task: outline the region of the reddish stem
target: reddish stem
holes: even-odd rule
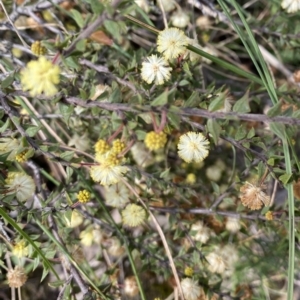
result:
[[[108,141],[106,142],[111,143],[112,139],[113,141],[117,135],[121,132],[122,132],[123,128],[124,128],[124,124],[121,124],[117,130],[115,131],[113,135],[111,135],[111,136],[108,140]]]

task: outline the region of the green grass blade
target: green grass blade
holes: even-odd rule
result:
[[[4,209],[0,207],[0,214],[3,218],[7,222],[27,241],[36,251],[39,256],[43,259],[45,266],[46,266],[51,270],[58,280],[60,280],[59,276],[58,275],[52,266],[52,265],[42,252],[39,247],[36,246],[34,242],[25,231],[23,231],[15,221],[6,213]]]
[[[68,252],[63,245],[60,244],[60,243],[46,227],[37,219],[35,219],[35,220],[37,224],[43,231],[48,237],[58,248],[72,263],[75,268],[80,272],[91,286],[98,292],[100,296],[105,298],[103,299],[107,299],[104,294],[103,294],[89,277],[84,271],[77,263],[78,262],[74,261],[72,257]]]
[[[243,43],[256,68],[274,105],[278,102],[278,98],[272,77],[260,51],[254,36],[245,18],[241,9],[235,0],[229,0],[236,10],[244,26],[247,33],[248,41],[246,41],[243,33],[240,29],[234,22],[223,0],[218,0],[218,1],[228,18],[231,22]],[[288,300],[292,300],[293,298],[294,275],[295,253],[295,233],[294,229],[295,225],[294,220],[294,198],[292,184],[287,184],[286,187],[288,193],[289,215],[289,255],[288,278]],[[284,131],[284,139],[282,136],[283,150],[285,159],[286,171],[287,174],[292,174],[292,168],[289,150],[289,143],[291,146],[291,141]],[[298,159],[293,150],[292,152],[293,158],[299,166]],[[257,65],[259,61],[260,66]],[[246,43],[249,42],[250,46]]]

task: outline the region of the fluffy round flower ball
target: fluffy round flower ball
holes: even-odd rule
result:
[[[172,15],[171,19],[172,25],[179,28],[183,28],[187,26],[189,23],[189,18],[188,14],[181,10],[179,10]]]
[[[287,11],[289,13],[293,13],[298,11],[299,9],[300,11],[300,0],[283,0],[281,4],[281,7]]]
[[[139,291],[139,289],[136,281],[135,276],[131,276],[126,278],[125,277],[124,284],[124,294],[130,297],[134,297],[138,295]]]
[[[226,266],[226,265],[221,256],[220,256],[215,253],[210,253],[207,257],[206,255],[206,260],[207,260],[209,265],[208,266],[209,271],[213,273],[217,273],[221,274],[224,273]]]
[[[262,187],[254,185],[248,182],[247,182],[240,188],[241,196],[240,194],[242,204],[252,210],[259,210],[263,205],[263,204],[267,206],[270,204],[270,197],[267,195],[262,191]]]
[[[115,184],[120,181],[124,174],[127,173],[128,169],[126,166],[118,165],[122,162],[121,161],[117,156],[117,154],[107,152],[109,153],[103,154],[105,155],[96,154],[95,160],[100,163],[98,164],[100,165],[92,166],[90,170],[90,174],[92,178],[95,182],[99,182],[101,185],[108,186],[112,184]]]
[[[109,151],[110,147],[108,143],[104,140],[103,139],[99,139],[95,145],[94,148],[95,148],[95,152],[98,154],[103,154]]]
[[[9,191],[8,194],[13,194],[14,192],[16,196],[19,201],[25,201],[32,197],[35,191],[35,185],[34,181],[31,176],[21,172],[10,172],[7,177],[5,181],[6,183],[6,187]]]
[[[158,85],[161,85],[166,81],[170,79],[171,73],[172,68],[169,67],[167,62],[161,57],[156,56],[158,55],[152,55],[148,57],[147,57],[145,62],[142,63],[141,74],[142,79],[145,81],[149,84],[153,82]]]
[[[19,266],[17,266],[13,269],[8,270],[7,277],[8,285],[13,288],[18,288],[24,285],[27,280],[27,276],[23,267]]]
[[[19,144],[18,140],[13,138],[8,137],[6,138],[1,138],[0,141],[0,155],[7,153],[10,153],[8,157],[7,156],[7,160],[14,160],[17,154],[18,148],[19,148]]]
[[[239,231],[241,227],[240,220],[237,218],[232,217],[228,217],[226,223],[226,228],[229,232],[234,233],[238,232]]]
[[[181,280],[181,286],[185,299],[186,300],[198,300],[200,296],[203,292],[202,288],[193,280],[189,278],[184,278],[186,279]]]
[[[209,142],[202,133],[193,132],[189,132],[179,137],[179,142],[177,146],[178,150],[178,154],[185,162],[189,163],[193,161],[197,163],[201,162],[208,156],[209,152]]]
[[[57,90],[56,86],[59,82],[60,68],[56,65],[53,64],[44,57],[43,56],[38,59],[39,60],[31,61],[28,63],[26,68],[21,71],[21,75],[20,79],[24,91],[28,90],[31,96],[35,96],[40,95],[43,93],[48,97],[52,96],[56,94],[58,90]]]
[[[162,53],[165,59],[168,60],[179,57],[180,55],[185,53],[186,49],[186,45],[187,46],[189,42],[189,38],[185,35],[183,31],[178,29],[179,28],[166,28],[165,30],[161,31],[158,35],[157,43],[158,47],[157,48],[158,52]]]
[[[134,204],[130,204],[126,206],[126,207],[122,212],[122,217],[123,223],[125,226],[134,227],[141,225],[146,219],[146,212],[141,206]]]
[[[36,56],[45,55],[47,53],[47,49],[42,45],[40,41],[35,41],[31,46],[31,50]]]
[[[207,242],[209,239],[211,234],[210,230],[207,226],[206,227],[202,221],[198,221],[192,225],[190,230],[190,234],[193,240],[201,242],[203,244],[207,243]]]
[[[82,190],[77,194],[77,198],[80,203],[86,203],[90,201],[91,195],[89,191],[85,190]]]
[[[125,185],[121,183],[117,183],[117,184],[107,187],[105,191],[105,203],[110,206],[118,208],[123,207],[129,202],[129,194],[128,189]]]
[[[164,147],[167,141],[167,137],[165,133],[163,132],[155,133],[157,132],[152,131],[148,133],[147,132],[145,139],[145,143],[146,147],[152,151],[155,150],[157,150]]]

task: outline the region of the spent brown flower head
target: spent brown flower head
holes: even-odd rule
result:
[[[270,198],[262,189],[265,187],[255,185],[248,182],[246,182],[240,189],[241,194],[240,196],[242,204],[252,210],[260,210],[263,205],[268,206],[270,203]]]
[[[19,266],[17,266],[13,269],[9,269],[7,275],[8,285],[13,288],[18,288],[24,285],[27,280],[27,276],[23,267]]]

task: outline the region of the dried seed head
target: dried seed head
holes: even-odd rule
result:
[[[134,276],[129,276],[131,277],[127,277],[124,281],[124,291],[125,295],[129,296],[130,297],[135,297],[139,292],[138,286],[136,280]]]
[[[24,285],[27,280],[27,276],[23,267],[19,266],[17,266],[13,269],[10,269],[7,274],[7,278],[9,286],[13,288],[18,288]]]
[[[270,202],[270,197],[263,192],[261,186],[257,186],[252,184],[248,182],[247,182],[240,188],[241,196],[240,194],[242,204],[252,210],[260,210],[264,203],[265,206],[269,206]]]

